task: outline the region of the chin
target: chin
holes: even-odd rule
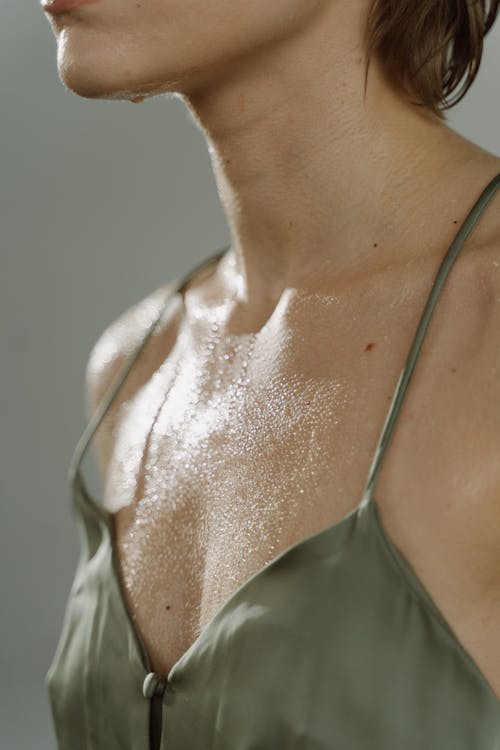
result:
[[[164,81],[162,81],[163,90],[160,89],[160,84],[137,82],[117,77],[113,79],[109,76],[97,76],[94,71],[87,75],[81,66],[62,66],[59,71],[60,78],[65,87],[80,97],[90,99],[119,100],[142,101],[147,98],[164,93]]]
[[[134,74],[130,71],[115,71],[108,69],[100,70],[95,62],[91,65],[85,65],[81,59],[73,60],[61,59],[58,63],[59,77],[64,86],[72,92],[83,98],[94,99],[140,101],[162,94],[177,91],[177,80],[166,81],[164,76],[155,80],[147,80]]]
[[[80,59],[70,61],[64,60],[58,63],[59,75],[61,81],[66,88],[80,97],[90,99],[117,100],[128,100],[135,103],[157,96],[169,94],[181,97],[204,88],[208,83],[206,79],[206,71],[194,69],[182,76],[169,79],[163,74],[149,78],[132,75],[131,71],[113,73],[108,69],[101,72],[96,65],[85,66]]]
[[[81,55],[66,55],[63,48],[58,57],[58,71],[60,80],[66,88],[80,97],[89,99],[126,100],[137,102],[163,94],[182,95],[197,87],[204,78],[202,71],[193,66],[188,72],[179,70],[167,71],[141,70],[139,65],[134,68],[129,63],[125,69],[109,61],[99,64],[98,58],[87,59]]]

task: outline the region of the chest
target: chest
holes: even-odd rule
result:
[[[341,520],[360,503],[370,465],[408,346],[408,331],[400,327],[400,342],[395,337],[385,350],[383,327],[369,331],[362,326],[329,338],[328,352],[320,345],[321,335],[305,340],[300,328],[259,339],[254,335],[220,338],[215,328],[202,344],[183,340],[165,363],[120,411],[106,485],[106,503],[114,516],[122,583],[128,606],[149,651],[155,670],[166,673],[235,590],[288,546]],[[464,403],[463,388],[450,378],[445,398],[435,383],[442,374],[432,356],[423,361],[405,401],[391,445],[379,474],[375,493],[388,533],[407,558],[489,680],[500,689],[500,652],[495,634],[500,623],[500,602],[484,590],[476,572],[486,566],[493,552],[484,542],[484,518],[473,512],[462,489],[484,470],[485,452],[471,450],[450,427],[451,420],[474,423],[472,405]],[[440,348],[441,368],[448,354]]]

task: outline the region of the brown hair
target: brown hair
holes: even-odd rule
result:
[[[385,73],[397,88],[413,99],[412,103],[426,107],[442,120],[446,119],[443,111],[457,104],[465,95],[475,78],[480,66],[483,50],[483,39],[493,25],[499,10],[500,0],[410,0],[373,0],[368,12],[365,41],[367,54],[365,76],[365,89],[371,55],[376,54]],[[453,101],[447,103],[446,98],[459,84],[465,74],[467,74],[461,90]]]

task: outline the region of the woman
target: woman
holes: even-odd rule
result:
[[[457,134],[445,124],[446,98],[467,74],[462,97],[477,72],[484,37],[497,15],[499,2],[434,1],[260,0],[251,3],[90,0],[57,0],[45,9],[57,39],[59,74],[69,90],[87,98],[142,100],[165,92],[181,97],[206,137],[231,235],[230,245],[126,311],[95,343],[87,367],[89,423],[75,451],[68,476],[83,546],[59,643],[47,677],[59,748],[106,750],[280,750],[284,748],[363,750],[491,750],[500,748],[500,429],[499,339],[500,333],[500,158]],[[82,477],[81,460],[95,432],[95,452],[106,485],[103,499],[92,498]]]

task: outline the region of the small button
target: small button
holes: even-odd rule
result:
[[[165,690],[166,684],[166,680],[162,678],[154,672],[149,672],[143,682],[143,694],[145,698],[151,698],[154,696],[162,696]]]

